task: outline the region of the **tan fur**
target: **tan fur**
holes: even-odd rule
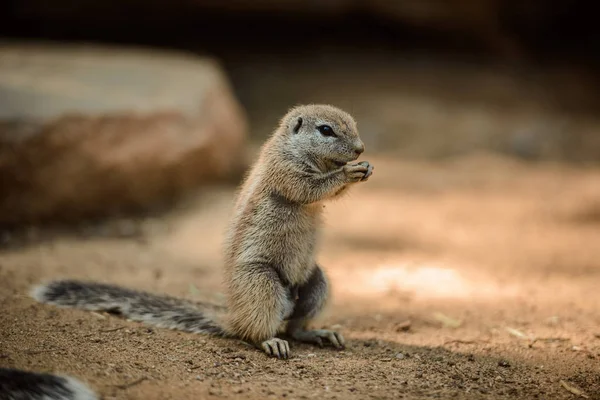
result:
[[[354,119],[344,111],[328,105],[309,105],[293,108],[283,117],[277,129],[262,147],[257,161],[248,174],[239,192],[225,246],[225,281],[228,292],[228,313],[226,329],[232,334],[256,344],[274,337],[293,304],[286,300],[286,292],[277,279],[278,276],[290,285],[302,285],[308,280],[316,265],[315,256],[321,222],[322,201],[344,193],[350,184],[367,178],[366,169],[355,164],[339,165],[355,160],[364,149]],[[331,126],[339,137],[335,138],[323,136],[315,127],[324,124]],[[299,131],[294,132],[300,117],[302,121]],[[272,270],[268,265],[277,265],[277,271]],[[357,167],[361,172],[357,175]]]
[[[134,290],[110,284],[69,280],[59,280],[37,286],[31,294],[37,301],[58,306],[117,313],[129,319],[160,327],[245,340],[260,348],[270,356],[287,359],[290,354],[289,342],[274,336],[286,325],[285,333],[294,340],[319,345],[326,343],[343,349],[345,341],[340,333],[326,329],[306,330],[308,323],[320,313],[327,301],[329,290],[328,280],[323,270],[315,261],[323,201],[338,196],[354,183],[366,181],[374,168],[367,162],[351,163],[365,150],[352,117],[339,109],[324,105],[310,105],[293,108],[281,121],[279,126],[262,148],[260,155],[240,189],[225,246],[225,274],[228,308]]]

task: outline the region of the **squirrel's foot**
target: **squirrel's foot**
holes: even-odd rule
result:
[[[352,164],[346,164],[343,168],[345,174],[348,182],[353,182],[366,181],[372,174],[374,167],[367,161],[363,161],[358,163]]]
[[[303,342],[316,344],[320,347],[323,347],[324,343],[324,340],[330,343],[335,347],[339,349],[343,349],[345,345],[345,341],[343,337],[340,333],[334,331],[328,330],[311,330],[307,331],[301,330],[297,330],[299,331],[292,332],[291,335],[294,339]]]
[[[270,356],[279,358],[280,359],[286,359],[291,355],[290,350],[288,342],[285,340],[277,338],[272,338],[261,343],[260,346],[264,352]]]

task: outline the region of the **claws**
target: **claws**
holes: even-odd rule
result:
[[[365,166],[367,166],[367,171],[361,181],[365,181],[372,175],[374,168],[374,166],[369,163],[370,162],[365,161],[358,163]]]
[[[288,359],[291,353],[288,342],[285,340],[277,338],[273,338],[265,341],[260,344],[265,353],[267,353],[269,356],[276,357],[279,359]]]
[[[336,332],[327,332],[327,337],[330,342],[335,346],[333,347],[339,348],[343,347],[340,341]]]
[[[348,181],[353,182],[365,181],[372,175],[374,168],[368,161],[364,161],[354,164],[348,164],[344,166],[344,170],[348,179]]]
[[[320,347],[324,347],[324,340],[325,340],[335,347],[342,350],[345,346],[345,341],[343,337],[340,333],[334,331],[326,330],[313,330],[311,331],[301,331],[293,333],[292,337],[298,341],[316,344]]]

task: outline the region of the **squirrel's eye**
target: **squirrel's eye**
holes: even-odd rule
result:
[[[333,130],[330,126],[326,125],[320,125],[322,126],[318,126],[317,128],[322,135],[327,136],[335,136],[335,134]]]

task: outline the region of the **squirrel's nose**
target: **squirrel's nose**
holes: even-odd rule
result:
[[[354,150],[357,155],[357,156],[364,152],[365,148],[364,144],[361,142],[360,142],[355,146]]]

